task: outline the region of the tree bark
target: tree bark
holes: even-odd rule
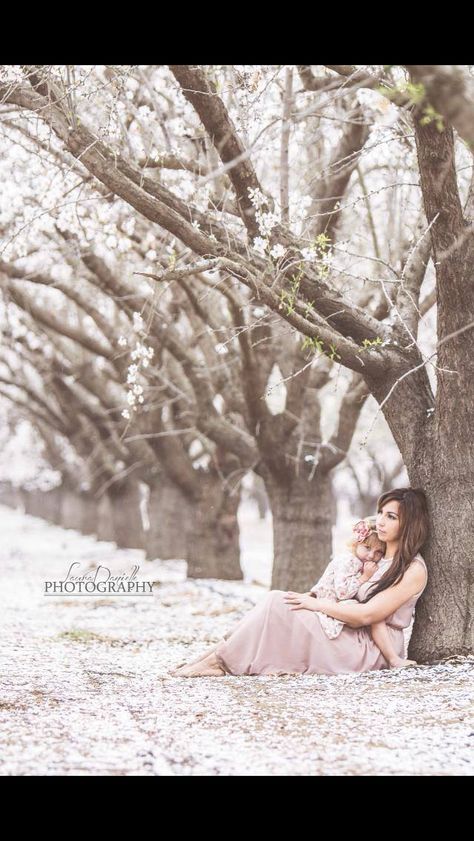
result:
[[[46,520],[51,523],[60,524],[61,520],[61,487],[49,491],[33,490],[29,491],[25,490],[22,491],[26,513],[39,517]]]
[[[96,532],[98,540],[108,542],[115,542],[115,533],[113,511],[113,503],[108,493],[104,493],[97,502],[97,523]]]
[[[21,490],[7,481],[5,482],[0,482],[0,504],[15,509],[23,507],[23,500]]]
[[[50,523],[55,523],[61,526],[61,509],[62,487],[54,488],[50,491],[33,490],[29,491],[22,487],[21,494],[26,514],[30,514],[33,517],[40,517]]]
[[[417,607],[416,619],[410,644],[410,654],[422,662],[473,652],[473,583],[472,560],[474,545],[473,493],[474,483],[474,457],[471,428],[474,411],[474,365],[471,343],[474,320],[474,298],[472,282],[472,266],[474,259],[474,231],[464,217],[459,195],[455,165],[453,131],[448,127],[440,132],[435,123],[424,125],[419,114],[415,114],[415,130],[424,204],[432,241],[437,281],[437,305],[438,356],[437,389],[419,446],[409,459],[402,449],[411,483],[423,487],[427,494],[430,507],[430,537],[425,553],[429,571],[429,583]],[[397,420],[401,427],[405,412]]]
[[[191,525],[189,533],[187,554],[189,578],[217,578],[229,580],[242,580],[243,574],[240,564],[239,531],[237,516],[240,494],[236,491],[232,496],[228,488],[224,488],[221,477],[213,472],[202,472],[200,479],[201,492],[192,512]]]
[[[60,521],[58,524],[65,528],[77,530],[83,534],[92,534],[96,533],[97,524],[96,503],[93,497],[88,494],[80,492],[63,483],[60,489]]]
[[[315,584],[329,562],[332,549],[332,525],[335,520],[335,503],[330,475],[322,473],[314,476],[310,483],[306,475],[294,476],[279,483],[273,475],[266,478],[266,488],[270,499],[273,518],[274,558],[271,588],[300,592],[306,591]]]
[[[427,564],[429,577],[426,589],[417,603],[413,630],[409,646],[409,657],[426,664],[450,656],[471,654],[474,648],[473,599],[474,509],[472,495],[472,482],[467,481],[461,470],[454,470],[451,476],[447,475],[439,463],[430,470],[426,461],[427,468],[424,475],[417,474],[413,477],[417,484],[426,490],[430,508],[430,537],[422,553]],[[442,448],[449,460],[457,446],[451,442],[451,447],[447,444]],[[453,527],[456,516],[459,511],[459,527]],[[470,517],[464,516],[469,511]],[[466,451],[469,445],[466,440]]]
[[[140,509],[141,492],[138,481],[131,480],[119,486],[113,484],[109,490],[114,528],[114,540],[120,548],[127,548],[146,549],[146,544]]]
[[[169,559],[186,559],[188,551],[188,535],[192,521],[192,514],[193,504],[178,487],[176,483],[167,478],[166,474],[162,473],[151,488],[148,503],[148,515],[150,527],[145,533],[147,557],[151,559],[159,558],[164,560]]]

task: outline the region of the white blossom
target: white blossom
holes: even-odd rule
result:
[[[250,200],[253,206],[257,209],[266,204],[267,200],[261,191],[257,187],[256,189],[252,188],[248,188],[248,192]]]
[[[268,247],[269,243],[268,239],[264,239],[261,237],[255,237],[253,243],[254,248],[261,256],[265,256],[266,250]]]
[[[305,260],[309,261],[313,261],[317,258],[317,253],[314,247],[306,247],[308,248],[304,248],[300,249],[302,255]]]
[[[140,313],[138,312],[134,312],[133,315],[133,328],[135,332],[141,332],[144,328],[144,324],[143,319]]]
[[[272,212],[264,213],[256,212],[256,218],[260,232],[264,236],[270,234],[273,228],[278,224],[279,220],[277,215]]]
[[[133,234],[136,224],[136,219],[133,217],[128,217],[122,224],[122,228],[125,233],[129,236]]]
[[[125,253],[130,250],[132,246],[131,242],[128,238],[122,237],[121,236],[118,242],[118,251],[121,253]]]
[[[275,244],[271,250],[270,249],[270,254],[274,259],[278,259],[282,257],[285,253],[286,249],[285,248],[282,244]]]

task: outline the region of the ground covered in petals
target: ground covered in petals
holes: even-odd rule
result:
[[[470,775],[474,772],[474,658],[457,658],[432,667],[338,676],[236,677],[181,679],[168,676],[169,668],[196,657],[231,628],[267,590],[247,575],[245,582],[186,581],[184,561],[145,561],[141,550],[123,550],[0,506],[2,536],[0,740],[0,771],[1,775]],[[153,596],[44,596],[44,580],[63,579],[73,560],[92,570],[102,563],[118,575],[140,564],[139,578],[153,582]]]

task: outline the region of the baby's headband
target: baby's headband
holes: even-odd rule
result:
[[[362,542],[371,534],[376,532],[376,523],[375,518],[369,517],[364,519],[357,522],[354,526],[352,530],[357,543]]]

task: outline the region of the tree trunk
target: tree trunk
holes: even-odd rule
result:
[[[64,484],[62,487],[61,506],[61,517],[60,524],[63,528],[70,529],[81,530],[82,522],[82,512],[81,501],[78,493]]]
[[[330,474],[316,474],[310,483],[306,475],[295,476],[279,481],[272,475],[266,478],[266,486],[270,501],[273,517],[274,555],[271,588],[301,592],[309,590],[316,582],[330,561],[332,549],[332,526],[336,518],[335,502]]]
[[[38,508],[38,512],[37,516],[41,516],[50,523],[60,524],[61,516],[61,485],[48,491],[36,491]]]
[[[60,485],[44,493],[45,514],[44,515],[49,522],[60,525],[61,521],[61,505],[62,489]]]
[[[202,472],[200,479],[201,494],[192,511],[191,526],[188,537],[187,557],[188,561],[188,578],[217,578],[229,580],[242,580],[243,574],[240,564],[239,529],[237,511],[240,499],[240,493],[236,491],[232,497],[223,486],[221,478],[213,473]]]
[[[0,503],[8,507],[16,509],[23,507],[24,503],[20,489],[14,486],[9,482],[0,482]]]
[[[441,371],[436,400],[432,397],[430,411],[425,408],[426,391],[419,371],[400,381],[395,395],[390,398],[384,407],[384,413],[406,465],[410,486],[424,489],[428,499],[430,519],[430,537],[421,551],[428,567],[429,583],[416,608],[416,616],[409,648],[410,657],[426,664],[452,655],[473,653],[473,584],[472,559],[474,552],[473,490],[474,486],[474,454],[468,417],[474,413],[474,393],[469,381],[465,379],[472,370],[472,363],[466,359],[456,375]],[[382,391],[376,395],[379,401],[385,396]],[[455,369],[452,360],[449,368]]]
[[[98,540],[108,542],[115,542],[115,533],[113,513],[113,504],[108,493],[104,493],[96,503],[97,505],[97,520],[96,533]]]
[[[148,510],[149,528],[145,533],[147,557],[151,559],[186,559],[187,555],[188,534],[192,523],[192,503],[183,493],[178,486],[162,473],[150,490],[150,495],[148,501]]]
[[[48,491],[42,491],[38,489],[30,490],[22,489],[22,496],[24,504],[25,512],[30,515],[39,517],[51,523],[60,524],[61,520],[61,494],[62,490],[61,486]]]
[[[418,470],[415,456],[407,462],[410,480],[426,490],[430,506],[430,539],[425,551],[429,572],[429,583],[417,607],[414,630],[410,644],[410,653],[421,662],[429,662],[449,656],[473,654],[473,583],[472,560],[474,549],[473,491],[474,487],[474,453],[471,428],[474,411],[474,358],[472,352],[472,327],[474,323],[474,294],[472,276],[474,257],[474,238],[471,219],[465,218],[458,187],[453,130],[448,124],[440,131],[435,122],[423,120],[421,109],[413,114],[423,200],[431,238],[436,276],[437,306],[437,387],[435,400],[430,401],[423,447],[419,447],[421,463]]]
[[[24,507],[25,513],[32,516],[41,516],[41,514],[38,514],[38,497],[36,491],[31,491],[21,488],[21,495]]]
[[[82,509],[81,533],[85,535],[96,535],[97,531],[97,502],[93,495],[89,493],[80,493]]]
[[[417,602],[414,627],[409,645],[409,657],[423,663],[429,663],[450,656],[472,654],[474,649],[473,594],[474,519],[473,515],[472,484],[467,484],[460,471],[451,478],[442,477],[433,470],[430,477],[418,483],[427,492],[430,504],[430,537],[422,553],[428,567],[429,581],[423,595]],[[466,452],[471,444],[466,441]]]
[[[60,516],[58,524],[65,528],[73,529],[85,534],[95,534],[97,527],[97,504],[95,499],[87,493],[82,493],[75,490],[68,486],[63,484],[60,489]]]
[[[120,548],[134,548],[145,549],[145,534],[143,527],[140,509],[141,493],[138,481],[130,481],[118,487],[114,484],[109,491],[112,507],[112,513],[114,528],[114,540]]]

